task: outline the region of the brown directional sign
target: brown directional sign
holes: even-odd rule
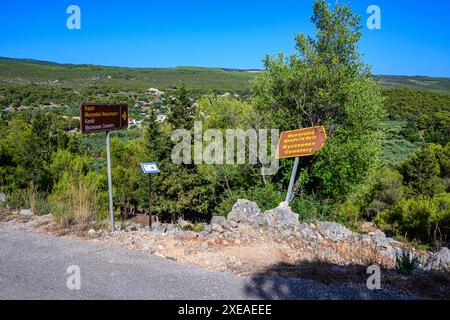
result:
[[[128,128],[128,105],[124,104],[82,104],[80,109],[81,125],[81,129],[82,133],[90,133],[119,130]]]
[[[277,158],[280,159],[309,156],[314,155],[318,150],[322,149],[325,144],[327,137],[325,128],[322,126],[313,127],[284,132],[281,134],[277,151]]]

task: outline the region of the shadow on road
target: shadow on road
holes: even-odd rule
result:
[[[449,285],[448,276],[446,282],[442,286],[442,274],[437,277],[431,274],[425,275],[415,275],[407,277],[401,276],[394,270],[381,270],[381,290],[368,290],[367,281],[371,274],[367,274],[367,267],[360,265],[340,266],[320,261],[318,262],[307,262],[296,264],[279,263],[271,266],[252,276],[250,281],[245,288],[246,293],[250,298],[269,300],[393,300],[415,299],[425,296],[440,299],[448,299]]]

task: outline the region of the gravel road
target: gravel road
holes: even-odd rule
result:
[[[370,291],[363,286],[335,285],[324,285],[311,280],[273,277],[239,277],[231,274],[209,272],[197,267],[184,265],[174,261],[147,254],[143,254],[106,246],[90,241],[80,241],[61,238],[0,226],[0,299],[133,299],[151,299],[206,300],[219,299],[230,300],[255,299],[409,299],[413,297],[383,290],[379,291]],[[68,278],[73,279],[73,274],[66,273],[69,266],[79,266],[81,290],[70,290],[67,285]]]

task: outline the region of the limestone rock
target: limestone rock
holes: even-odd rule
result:
[[[256,216],[260,214],[261,212],[256,202],[252,202],[248,200],[241,199],[236,202],[233,207],[231,212],[228,214],[227,219],[234,221],[238,223],[243,222],[247,223],[254,224]]]
[[[238,223],[232,220],[227,220],[226,227],[228,229],[234,229],[238,227]]]
[[[216,224],[221,226],[222,228],[226,226],[227,222],[226,218],[222,216],[213,216],[211,220],[211,224]]]
[[[373,240],[377,247],[383,248],[386,249],[390,249],[391,245],[388,239],[385,234],[385,233],[380,230],[376,230],[374,233],[373,238]]]
[[[183,238],[187,240],[190,240],[195,239],[199,237],[199,234],[193,231],[185,231],[183,234]]]
[[[305,223],[300,225],[298,231],[301,236],[302,237],[306,239],[311,240],[317,239],[317,235],[316,234],[309,224]]]
[[[266,220],[270,221],[270,225],[277,227],[283,227],[299,225],[299,215],[293,212],[290,208],[282,204],[276,208],[275,208],[264,213]],[[270,220],[271,217],[271,222]]]
[[[344,241],[349,239],[353,234],[353,232],[349,230],[345,227],[341,225],[334,222],[318,222],[317,225],[317,231],[324,237],[329,239],[333,241]]]
[[[210,233],[212,232],[212,226],[211,224],[209,225],[205,225],[204,230],[204,232],[209,234]]]
[[[430,270],[450,271],[450,250],[445,247],[440,250],[440,251],[433,254],[427,262],[425,268],[425,269]]]
[[[34,214],[31,209],[21,209],[19,213],[22,216],[33,216]]]
[[[213,223],[215,224],[211,224],[211,228],[212,232],[215,232],[220,234],[224,232],[224,230],[220,225]]]
[[[264,214],[257,215],[255,218],[256,225],[261,226],[273,227],[274,225],[274,221],[273,217],[269,214],[268,213],[264,213]]]

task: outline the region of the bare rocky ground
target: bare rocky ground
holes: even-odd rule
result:
[[[384,233],[372,226],[367,228],[367,234],[357,234],[338,224],[329,222],[319,222],[308,224],[299,224],[297,215],[288,208],[282,206],[261,214],[257,204],[246,200],[240,200],[235,205],[227,218],[215,216],[204,232],[183,231],[179,226],[157,223],[152,231],[148,231],[145,227],[129,222],[117,225],[118,230],[113,233],[100,229],[95,231],[94,226],[72,226],[64,229],[50,216],[36,216],[28,211],[1,211],[0,222],[6,226],[75,239],[81,239],[155,255],[187,264],[196,265],[211,271],[231,272],[242,276],[271,275],[308,278],[325,283],[350,283],[365,286],[368,277],[367,266],[376,265],[382,267],[382,287],[429,298],[450,299],[450,251],[447,247],[435,253],[418,250],[386,237]],[[421,262],[417,271],[408,276],[401,276],[395,269],[396,257],[403,250],[410,252],[419,258]]]

